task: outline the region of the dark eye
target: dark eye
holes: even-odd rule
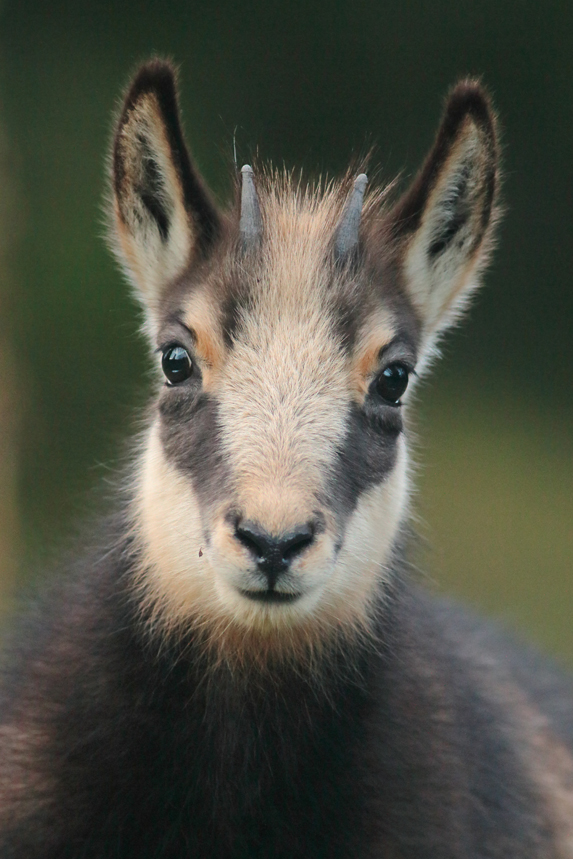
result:
[[[176,345],[168,346],[163,352],[162,359],[162,368],[166,378],[170,384],[177,384],[187,379],[191,375],[193,368],[193,363],[188,353],[182,346]]]
[[[375,389],[377,394],[387,402],[393,405],[398,405],[400,398],[406,390],[408,384],[409,370],[402,364],[398,363],[394,363],[385,368],[375,381]]]

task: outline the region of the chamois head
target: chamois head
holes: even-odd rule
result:
[[[221,643],[256,639],[261,647],[294,646],[331,630],[367,630],[373,598],[385,581],[406,510],[408,466],[403,421],[413,372],[424,364],[440,331],[450,324],[476,282],[490,243],[498,158],[494,117],[484,90],[474,81],[461,82],[450,94],[436,141],[413,186],[392,205],[382,190],[368,189],[365,175],[320,187],[304,187],[287,174],[243,168],[231,212],[219,213],[191,162],[181,132],[173,70],[164,62],[151,61],[138,72],[127,95],[116,130],[113,154],[113,191],[116,250],[144,305],[148,332],[164,375],[137,480],[133,512],[141,553],[141,585],[154,618],[173,626],[203,628]]]

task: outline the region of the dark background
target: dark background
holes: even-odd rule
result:
[[[571,384],[573,364],[572,113],[573,3],[504,0],[407,2],[316,0],[288,2],[107,2],[5,0],[0,10],[0,124],[4,133],[2,224],[2,352],[0,409],[18,419],[16,430],[0,422],[3,487],[3,601],[45,561],[46,547],[60,544],[91,505],[97,484],[113,482],[114,467],[146,394],[147,347],[138,333],[137,312],[103,242],[102,198],[112,113],[136,63],[156,52],[179,62],[185,123],[194,157],[222,202],[229,191],[234,137],[240,165],[255,153],[278,164],[303,166],[310,174],[343,172],[352,157],[376,145],[373,161],[385,179],[411,176],[431,144],[447,89],[464,74],[479,75],[490,88],[503,128],[506,215],[495,260],[467,323],[446,340],[444,359],[420,394],[417,452],[419,492],[414,499],[427,549],[422,563],[435,583],[465,596],[572,661],[573,458]]]

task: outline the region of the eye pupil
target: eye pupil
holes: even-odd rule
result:
[[[162,369],[167,380],[172,384],[176,384],[185,380],[191,375],[193,365],[190,357],[188,353],[182,346],[174,345],[165,349],[162,356]]]
[[[376,389],[378,394],[389,403],[396,405],[399,403],[400,398],[406,390],[408,383],[408,370],[403,364],[395,363],[385,368],[376,381]]]

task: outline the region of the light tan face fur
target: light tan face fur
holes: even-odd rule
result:
[[[144,581],[150,599],[170,623],[200,622],[238,625],[246,629],[294,629],[312,618],[314,626],[366,625],[373,593],[386,574],[385,566],[404,513],[407,494],[407,456],[404,438],[399,436],[394,466],[377,485],[368,487],[350,514],[342,518],[324,501],[340,448],[345,444],[351,405],[361,407],[368,387],[379,366],[379,352],[396,335],[392,315],[381,303],[362,325],[352,352],[345,350],[335,329],[337,292],[336,273],[325,262],[325,233],[332,228],[329,207],[301,214],[297,208],[281,209],[277,202],[265,211],[275,227],[264,262],[249,281],[249,307],[242,312],[233,344],[225,346],[213,297],[207,285],[196,288],[184,303],[183,321],[197,335],[195,357],[202,369],[203,389],[218,402],[219,445],[230,476],[214,499],[205,504],[191,477],[171,463],[162,443],[159,420],[151,427],[137,499],[136,517],[147,563]],[[292,531],[318,514],[325,527],[276,585],[277,591],[301,594],[294,603],[269,604],[250,600],[242,593],[264,588],[264,579],[244,546],[236,539],[229,510],[239,510],[242,518],[256,522],[268,533],[278,535]]]

